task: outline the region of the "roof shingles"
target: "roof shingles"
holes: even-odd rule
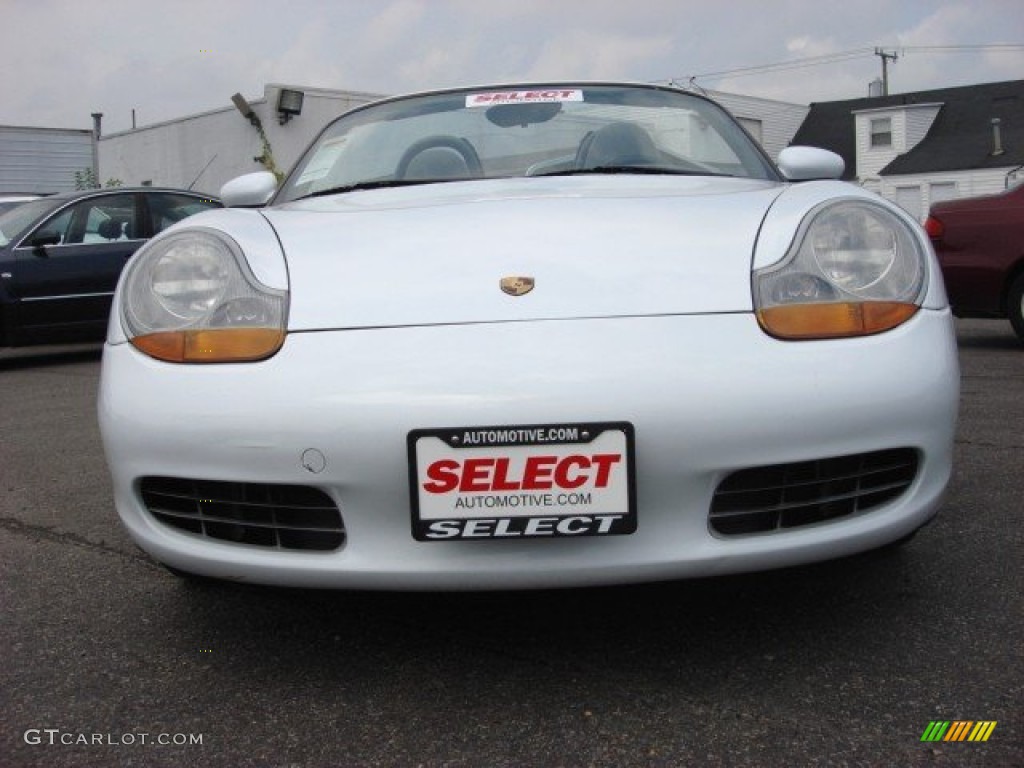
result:
[[[855,179],[857,163],[854,112],[859,110],[941,102],[942,107],[923,140],[906,153],[896,158],[880,171],[883,176],[1004,167],[1024,165],[1024,80],[1018,80],[859,99],[811,104],[809,113],[791,143],[822,147],[840,154],[846,163],[843,179]],[[993,155],[992,118],[999,118],[1003,154]]]

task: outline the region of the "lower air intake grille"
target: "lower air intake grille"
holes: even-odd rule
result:
[[[145,477],[140,484],[143,504],[159,522],[180,530],[215,539],[255,546],[289,550],[327,551],[337,549],[346,539],[340,512],[333,500],[320,490],[304,486],[224,482],[161,477]]]
[[[918,453],[909,447],[812,461],[757,467],[738,471],[727,476],[717,488],[711,505],[710,522],[713,531],[723,535],[739,535],[793,528],[857,514],[882,505],[900,496],[914,480],[918,464]]]

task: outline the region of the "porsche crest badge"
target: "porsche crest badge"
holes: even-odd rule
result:
[[[501,277],[500,283],[500,287],[503,292],[511,296],[521,296],[529,292],[534,288],[535,282],[534,277],[518,276]]]

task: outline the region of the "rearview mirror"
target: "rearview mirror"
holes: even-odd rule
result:
[[[561,112],[563,106],[559,103],[539,102],[541,103],[507,104],[502,104],[490,107],[485,113],[489,122],[500,127],[506,128],[518,126],[525,127],[532,124],[547,122],[552,119]]]

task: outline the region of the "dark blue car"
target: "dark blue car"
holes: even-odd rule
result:
[[[121,271],[132,254],[148,239],[178,221],[206,209],[222,207],[219,200],[190,191],[146,187],[93,190],[63,194],[26,202],[0,216],[0,347],[99,340],[104,338],[112,297]]]

